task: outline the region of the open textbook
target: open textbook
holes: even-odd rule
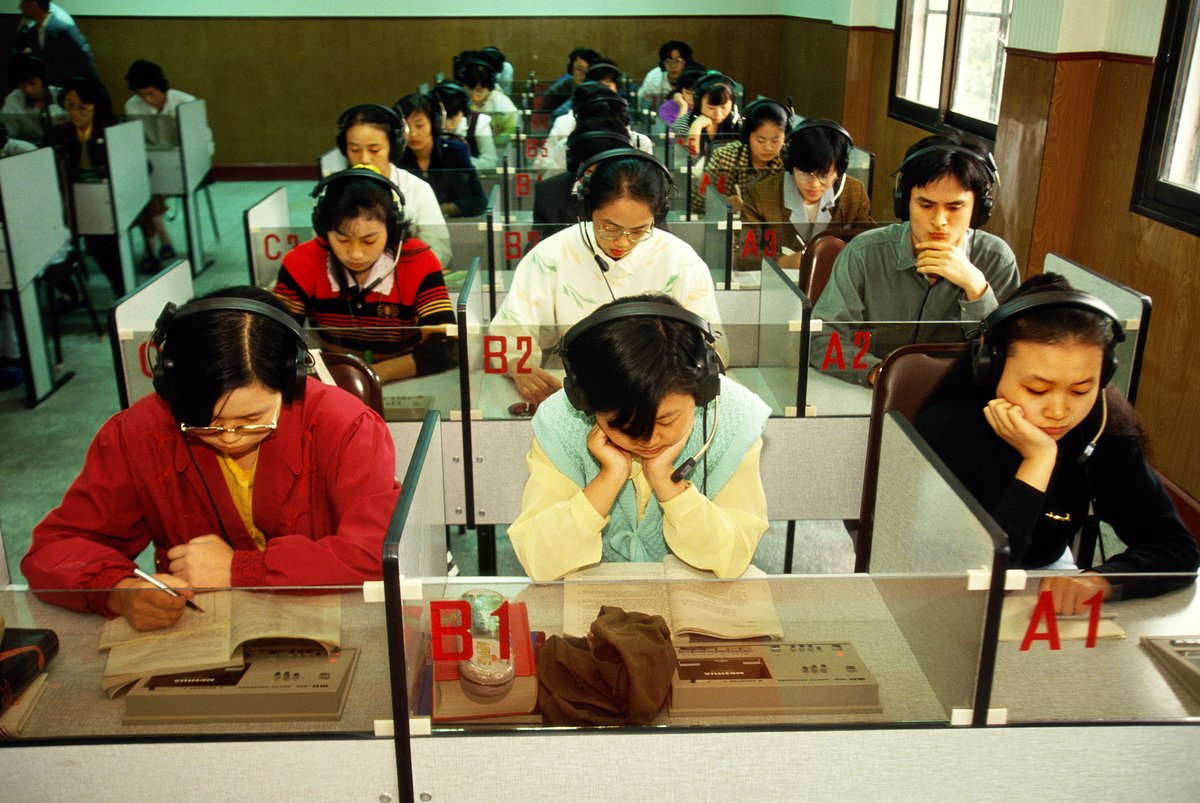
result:
[[[661,564],[607,562],[572,573],[564,580],[563,631],[565,635],[582,636],[587,634],[602,605],[618,606],[626,610],[663,615],[674,639],[689,634],[725,639],[782,638],[782,628],[765,573],[751,565],[740,578],[719,581],[710,572],[696,569],[668,554]]]
[[[143,677],[237,667],[242,666],[242,645],[253,640],[270,639],[314,642],[329,652],[340,646],[341,603],[339,595],[293,596],[232,590],[201,593],[194,598],[203,613],[186,609],[178,622],[170,628],[145,632],[134,630],[123,617],[108,620],[102,632],[98,649],[110,651],[102,683],[110,697]]]

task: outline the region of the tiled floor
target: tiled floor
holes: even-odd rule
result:
[[[75,371],[74,378],[34,409],[26,409],[23,388],[0,392],[0,527],[3,531],[3,545],[13,582],[22,582],[16,567],[28,546],[32,528],[58,501],[81,467],[91,438],[105,419],[120,409],[111,352],[106,337],[95,338],[84,312],[65,317],[63,370]],[[202,214],[205,242],[213,264],[196,279],[196,290],[200,293],[247,281],[246,252],[241,213],[280,184],[276,182],[231,182],[212,185],[212,192],[222,238],[214,243],[206,209]],[[801,522],[797,530],[797,554],[793,571],[807,573],[846,572],[853,570],[852,544],[840,522]],[[782,572],[785,526],[775,522],[761,543],[754,562],[768,572]],[[473,573],[478,565],[474,532],[451,535],[451,544],[464,575]],[[293,223],[302,224],[309,215],[308,182],[287,183]],[[498,568],[500,575],[515,576],[523,574],[501,527],[498,537]],[[115,298],[104,277],[93,267],[88,285],[96,306],[105,311]],[[181,211],[170,225],[177,251],[185,241]],[[181,205],[172,201],[173,212]]]

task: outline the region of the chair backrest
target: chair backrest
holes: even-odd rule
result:
[[[873,531],[883,417],[889,411],[896,410],[911,422],[931,403],[971,392],[974,387],[968,364],[963,358],[969,344],[959,343],[915,344],[904,346],[887,354],[875,379],[867,444],[859,528],[856,543],[856,571],[865,572],[869,564]]]
[[[337,386],[356,396],[382,417],[384,413],[383,395],[380,380],[373,370],[361,359],[354,355],[323,351],[321,355],[335,381]]]
[[[1200,501],[1169,479],[1156,470],[1159,478],[1162,482],[1176,508],[1184,524],[1200,546]]]
[[[798,286],[815,305],[831,275],[835,260],[847,243],[860,232],[867,230],[869,225],[853,228],[827,228],[815,235],[806,245],[800,264]]]

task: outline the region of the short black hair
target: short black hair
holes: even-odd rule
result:
[[[234,390],[257,383],[288,396],[294,380],[293,359],[300,345],[294,332],[282,324],[263,315],[237,310],[217,310],[180,317],[189,307],[184,304],[169,327],[160,359],[171,359],[171,394],[172,412],[177,421],[192,426],[205,426],[211,423],[217,401]],[[286,312],[284,305],[271,292],[252,286],[224,288],[205,295],[203,299],[233,298],[254,300]]]
[[[38,6],[43,10],[49,12],[50,8],[51,0],[34,0],[34,3]]]
[[[627,127],[629,123],[628,105],[626,101],[605,85],[596,81],[585,81],[575,87],[572,93],[572,110],[578,122],[588,118],[601,118],[618,122]]]
[[[486,46],[478,52],[483,59],[493,66],[496,73],[499,74],[503,69],[506,58],[502,51],[494,46]]]
[[[788,135],[786,166],[789,172],[797,169],[807,173],[821,174],[833,167],[840,177],[847,172],[851,142],[835,128],[816,125],[802,125]],[[822,119],[810,122],[833,122]]]
[[[572,73],[574,62],[578,59],[582,59],[589,65],[593,62],[601,58],[600,52],[590,48],[575,48],[570,52],[567,63],[566,70],[567,74]]]
[[[435,106],[436,99],[429,95],[418,93],[413,93],[398,100],[393,107],[400,115],[407,119],[412,113],[421,112],[426,115],[432,128],[435,122],[435,118],[440,115],[440,109]],[[435,135],[440,132],[434,130]]]
[[[748,113],[742,116],[742,130],[747,136],[762,126],[769,123],[781,127],[786,132],[788,127],[790,116],[782,104],[775,102],[761,102],[755,101],[755,105],[748,108]]]
[[[387,107],[374,103],[358,105],[347,110],[339,121],[339,131],[337,137],[337,146],[344,156],[347,152],[346,137],[350,129],[358,125],[370,125],[380,130],[387,135],[389,150],[388,158],[391,163],[398,166],[404,152],[403,141],[404,130],[401,122],[400,135],[395,134],[399,115],[394,109],[390,115]],[[399,148],[395,141],[398,137],[401,141]]]
[[[381,182],[364,177],[349,177],[328,183],[316,203],[313,214],[314,228],[327,237],[330,231],[335,231],[344,222],[361,216],[384,223],[388,232],[388,248],[394,252],[400,240],[406,237],[408,232],[408,222],[402,215],[398,216],[395,201],[389,188]]]
[[[36,78],[40,78],[45,87],[48,74],[47,65],[42,59],[27,53],[13,53],[9,58],[6,67],[8,77],[11,83],[16,84]]]
[[[677,40],[669,40],[661,45],[659,49],[659,58],[660,62],[665,62],[670,56],[672,50],[678,50],[682,59],[686,62],[691,63],[693,56],[693,51],[690,45],[684,42]]]
[[[670,206],[671,181],[663,166],[651,163],[651,160],[634,156],[618,156],[600,161],[588,179],[588,206],[593,211],[621,198],[627,198],[644,203],[649,207],[657,224],[664,222]]]
[[[153,62],[142,60],[136,60],[130,67],[125,76],[128,87],[132,92],[148,87],[153,87],[163,92],[168,90],[169,84],[161,67]]]
[[[495,72],[488,64],[471,61],[461,65],[460,83],[467,89],[472,89],[482,86],[490,90],[496,89]]]
[[[429,92],[439,100],[448,117],[453,117],[461,113],[466,113],[469,107],[470,96],[468,90],[459,83],[450,81],[443,81],[432,88]]]
[[[607,59],[600,59],[590,64],[585,74],[585,80],[600,82],[609,80],[615,83],[619,83],[622,76],[621,71],[615,63]]]
[[[1067,306],[1050,306],[1030,309],[1005,319],[991,335],[992,342],[1008,353],[1015,342],[1026,341],[1048,344],[1068,342],[1080,342],[1105,348],[1113,341],[1113,321],[1100,313],[1083,308]],[[1031,276],[1019,286],[1008,300],[1050,291],[1070,291],[1074,290],[1066,278],[1056,273],[1051,272]]]
[[[676,89],[694,89],[696,83],[708,73],[707,69],[704,65],[696,63],[691,63],[683,70],[677,80],[676,85]]]
[[[627,125],[601,117],[582,119],[566,140],[567,151],[566,164],[568,173],[576,174],[580,165],[595,156],[609,150],[625,147],[633,147]]]
[[[976,138],[953,130],[923,138],[908,148],[900,175],[901,186],[906,204],[911,195],[913,189],[930,185],[947,176],[953,176],[963,187],[974,194],[974,201],[977,205],[987,194],[991,187],[993,180],[988,164],[989,152],[985,145]],[[972,156],[964,150],[977,155]]]
[[[734,99],[734,92],[733,87],[723,75],[710,72],[700,78],[693,87],[694,94],[693,101],[693,112],[699,114],[704,102],[714,106],[719,106],[728,102],[732,103]]]
[[[70,76],[64,80],[59,101],[65,103],[65,97],[69,92],[74,91],[82,102],[94,106],[93,116],[94,124],[99,127],[104,127],[112,123],[115,119],[110,96],[105,87],[101,84],[88,78],[77,76]]]
[[[611,415],[610,425],[637,441],[652,435],[662,399],[669,393],[685,393],[700,401],[707,376],[707,344],[700,330],[684,321],[648,316],[617,318],[594,326],[573,339],[567,356],[579,387],[594,410]],[[680,307],[678,300],[664,294],[646,294],[616,299],[598,309],[607,309],[635,302],[654,302]]]

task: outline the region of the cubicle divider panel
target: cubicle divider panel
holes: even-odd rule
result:
[[[26,402],[31,406],[50,394],[58,384],[43,326],[35,279],[70,239],[70,233],[62,223],[63,204],[53,149],[42,148],[0,160],[0,197],[3,213],[3,238],[6,243],[8,262],[6,283],[14,292],[15,322],[19,339],[27,360],[29,374],[26,381]]]
[[[177,110],[180,150],[182,166],[184,214],[188,240],[188,248],[194,271],[199,272],[206,267],[198,204],[195,195],[212,169],[211,143],[206,110],[206,102],[201,99],[182,104]]]
[[[807,367],[802,357],[805,336],[811,314],[811,304],[791,279],[770,260],[764,260],[760,275],[761,287],[757,292],[742,290],[728,291],[728,295],[750,298],[758,303],[758,326],[757,349],[752,362],[757,379],[752,388],[772,406],[772,416],[794,416],[803,414],[804,392],[802,383],[806,381]],[[739,377],[744,372],[734,371]]]
[[[447,221],[446,226],[453,251],[452,266],[443,266],[444,279],[452,297],[461,292],[465,278],[472,264],[477,260],[481,266],[486,265],[488,250],[487,221],[483,218],[452,218]]]
[[[719,288],[714,292],[721,325],[714,327],[720,331],[719,338],[728,354],[727,372],[731,373],[742,367],[753,367],[759,365],[760,346],[763,323],[761,318],[758,294],[736,291],[727,291]]]
[[[945,708],[970,710],[973,724],[986,724],[999,616],[1009,552],[1007,536],[898,412],[888,412],[883,422],[875,507],[875,522],[868,560],[869,571]],[[963,665],[978,667],[974,674],[960,671]],[[916,575],[924,575],[919,589],[912,586]],[[982,578],[969,584],[969,577],[976,572]]]
[[[152,277],[144,284],[116,301],[109,310],[108,323],[119,397],[122,410],[142,397],[153,392],[150,336],[154,331],[156,322],[168,302],[181,306],[193,297],[193,274],[187,260],[178,260]]]
[[[733,284],[733,249],[736,236],[741,227],[741,221],[734,219],[733,209],[720,190],[710,183],[703,191],[705,200],[702,218],[705,223],[704,258],[713,274],[715,284],[726,289],[736,289]]]
[[[131,122],[111,126],[105,130],[108,161],[108,172],[112,191],[115,227],[118,233],[122,233],[132,226],[148,202],[151,194],[143,125]]]
[[[830,418],[799,418],[773,417],[768,419],[763,434],[761,472],[770,520],[849,520],[858,518],[862,489],[869,419],[862,417]]]
[[[1111,382],[1131,401],[1135,403],[1142,359],[1150,326],[1151,301],[1150,297],[1103,275],[1062,255],[1052,252],[1045,256],[1043,271],[1062,274],[1075,289],[1092,294],[1104,301],[1116,312],[1125,332],[1125,340],[1115,346],[1119,366]]]
[[[346,158],[336,146],[322,153],[317,158],[317,166],[320,178],[323,179],[335,173],[348,168],[349,166]]]
[[[283,255],[313,235],[311,226],[292,226],[290,218],[287,188],[281,185],[255,204],[244,211],[243,218],[250,283],[260,287],[273,287]]]

